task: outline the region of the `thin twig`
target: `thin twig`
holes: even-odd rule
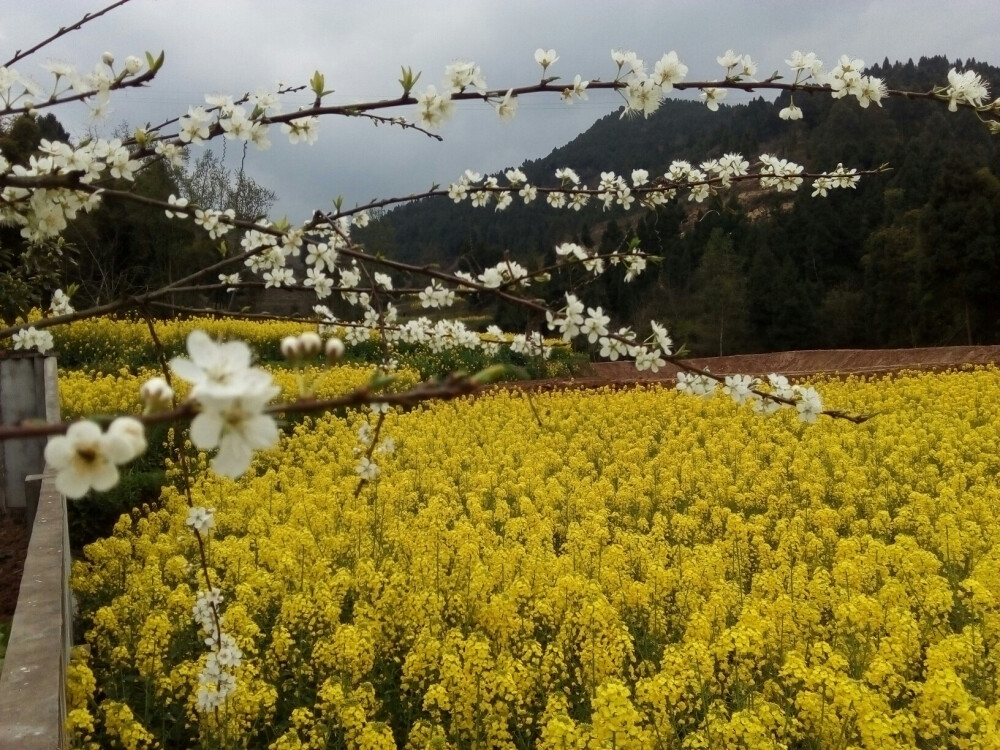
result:
[[[397,406],[410,407],[429,400],[449,400],[473,394],[479,391],[481,386],[472,376],[450,375],[440,382],[427,381],[401,393],[385,393],[374,391],[367,384],[347,394],[327,399],[306,398],[295,401],[271,405],[262,410],[266,414],[304,414],[327,411],[338,408],[367,405],[374,402]],[[9,439],[39,437],[64,434],[71,423],[45,423],[34,420],[27,420],[16,424],[0,426],[0,441]],[[136,416],[137,420],[146,425],[189,421],[200,412],[196,402],[189,400],[170,410]],[[94,420],[103,423],[110,423],[114,417],[101,417]]]
[[[132,0],[119,0],[101,10],[93,13],[87,13],[77,22],[68,26],[60,27],[58,31],[43,41],[24,51],[17,50],[14,56],[0,67],[9,67],[34,53],[63,36],[79,29],[86,24],[111,11],[130,2]]]

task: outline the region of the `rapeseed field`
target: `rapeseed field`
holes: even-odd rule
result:
[[[236,688],[222,709],[199,714],[194,700],[207,650],[191,617],[197,591],[205,588],[183,491],[168,487],[158,505],[122,517],[113,536],[90,545],[72,573],[86,645],[70,671],[70,725],[78,746],[312,748],[811,748],[998,747],[1000,739],[1000,372],[984,370],[817,383],[828,407],[876,415],[863,425],[825,418],[808,426],[787,410],[766,418],[721,396],[698,400],[661,387],[526,395],[499,390],[474,399],[388,413],[379,433],[395,445],[375,456],[380,470],[372,482],[359,483],[357,460],[378,416],[363,412],[306,419],[236,482],[198,471],[191,488],[193,504],[216,509],[206,557],[221,598],[222,626],[243,652]],[[86,402],[86,383],[71,381],[64,399]]]

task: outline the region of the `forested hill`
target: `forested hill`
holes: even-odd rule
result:
[[[798,348],[869,346],[878,347],[1000,342],[1000,138],[991,137],[971,112],[950,113],[940,104],[884,100],[882,108],[861,109],[855,101],[800,95],[795,100],[805,113],[803,121],[783,122],[776,113],[787,101],[769,103],[759,99],[712,113],[700,103],[670,100],[648,119],[621,119],[615,112],[545,158],[520,165],[532,183],[553,184],[556,168],[571,167],[590,183],[605,169],[628,176],[635,167],[660,175],[675,158],[697,162],[735,150],[751,160],[764,151],[805,164],[810,170],[834,169],[838,162],[863,169],[888,163],[893,170],[823,199],[810,197],[810,191],[769,196],[752,191],[718,197],[712,205],[671,204],[656,211],[557,211],[540,202],[527,207],[517,201],[505,212],[456,205],[446,198],[425,200],[390,211],[363,237],[374,249],[408,261],[474,269],[497,262],[504,252],[532,266],[553,261],[555,244],[569,239],[610,249],[632,234],[639,237],[643,249],[665,259],[628,288],[614,277],[586,291],[587,298],[644,331],[650,318],[662,320],[696,353],[713,354]],[[975,69],[989,81],[991,97],[1000,90],[1000,69],[983,63],[932,58],[873,66],[869,72],[885,79],[888,87],[927,90],[944,82],[951,67]]]

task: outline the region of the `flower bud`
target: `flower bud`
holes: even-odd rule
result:
[[[143,62],[140,58],[133,56],[127,56],[125,64],[125,70],[130,75],[134,75],[140,72],[143,67]]]
[[[345,352],[345,346],[342,340],[336,337],[332,337],[327,340],[325,349],[327,360],[332,362],[341,359]]]
[[[144,425],[138,420],[132,417],[119,417],[112,422],[108,428],[105,437],[106,449],[110,458],[118,465],[130,461],[145,452],[147,447]]]
[[[146,407],[146,411],[153,411],[165,409],[171,406],[174,393],[172,388],[163,377],[153,377],[146,381],[140,388],[140,398]]]
[[[115,59],[113,54],[109,52],[104,52],[102,55],[102,60],[105,65],[109,66],[113,65]]]
[[[323,346],[322,340],[318,334],[312,331],[308,331],[301,334],[298,339],[301,350],[305,357],[314,357],[322,350]]]
[[[301,358],[302,354],[302,347],[299,338],[295,336],[286,336],[281,340],[280,349],[282,356],[289,361],[295,361]]]

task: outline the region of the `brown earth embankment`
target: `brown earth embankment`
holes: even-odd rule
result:
[[[941,370],[966,366],[1000,364],[1000,346],[952,346],[899,349],[856,349],[808,350],[689,359],[683,360],[694,368],[706,368],[717,375],[742,374],[762,376],[773,372],[796,378],[814,375],[886,374],[907,370]],[[512,387],[547,389],[559,387],[574,387],[587,388],[674,381],[680,368],[670,363],[656,373],[637,371],[631,361],[592,363],[575,378],[514,383]]]

